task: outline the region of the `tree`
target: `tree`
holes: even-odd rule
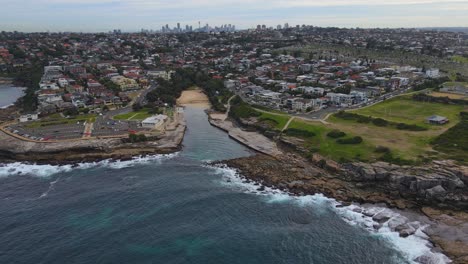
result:
[[[133,111],[138,111],[142,109],[143,108],[140,103],[135,103],[132,107]]]

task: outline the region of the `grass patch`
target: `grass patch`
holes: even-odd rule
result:
[[[459,105],[449,105],[437,103],[416,101],[412,100],[407,97],[397,97],[372,106],[350,112],[366,116],[370,116],[375,118],[379,118],[398,123],[412,124],[436,130],[440,130],[442,128],[432,126],[425,123],[426,118],[433,115],[438,115],[447,117],[451,122],[455,123],[460,120],[458,113],[462,111],[464,107]]]
[[[468,96],[463,95],[459,94],[452,93],[438,92],[433,92],[428,95],[435,97],[449,97],[447,98],[451,99],[460,100],[458,99],[468,100]]]
[[[468,159],[468,112],[461,112],[460,115],[462,120],[456,125],[451,128],[444,133],[435,138],[433,142],[435,149],[447,153],[453,159],[466,162]]]
[[[374,151],[376,147],[366,141],[356,145],[350,144],[343,145],[338,143],[336,139],[326,136],[335,129],[320,123],[302,121],[304,120],[293,120],[290,125],[288,130],[291,129],[296,129],[302,131],[306,131],[315,135],[316,136],[305,138],[306,146],[307,147],[325,157],[338,161],[347,161],[358,160],[365,161],[378,159],[380,155]],[[359,135],[348,133],[351,138]]]
[[[116,120],[143,120],[153,115],[153,114],[150,113],[151,109],[147,108],[143,108],[143,109],[137,111],[133,111],[128,113],[117,115],[113,117]]]
[[[294,128],[290,128],[285,131],[285,133],[286,135],[291,136],[304,138],[308,138],[313,137],[316,135],[315,133],[311,131]]]
[[[458,56],[453,56],[452,59],[452,61],[459,63],[468,63],[468,57],[459,56],[457,55]]]
[[[275,125],[275,128],[279,130],[282,130],[288,121],[289,120],[289,116],[283,115],[278,115],[266,113],[261,112],[259,118],[260,121],[267,120],[272,120]]]

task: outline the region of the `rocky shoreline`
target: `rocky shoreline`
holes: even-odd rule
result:
[[[299,196],[321,194],[341,202],[340,207],[354,206],[352,210],[357,210],[374,222],[374,227],[377,231],[384,225],[404,237],[415,234],[419,230],[424,231],[435,246],[436,252],[439,248],[456,263],[468,263],[468,215],[467,210],[468,190],[465,184],[467,173],[466,168],[460,167],[450,162],[437,162],[429,167],[402,167],[383,163],[369,164],[361,163],[347,164],[342,167],[337,167],[333,164],[328,165],[316,159],[316,163],[312,162],[294,154],[289,153],[280,158],[275,158],[260,154],[255,156],[224,161],[218,163],[235,169],[244,177],[247,182],[252,181],[259,184],[258,190],[262,191],[265,187],[274,188]],[[356,209],[354,203],[363,204],[383,204],[387,207],[396,209],[406,213],[416,212],[418,217],[427,216],[427,222],[415,221],[407,217],[393,217],[389,211]],[[433,263],[423,259],[419,259],[419,263]],[[421,228],[426,224],[428,228]]]
[[[277,143],[282,151],[281,155],[260,151],[256,156],[217,162],[216,166],[226,166],[236,170],[246,183],[252,183],[258,186],[257,191],[262,192],[267,188],[277,189],[295,196],[322,194],[339,202],[338,207],[347,207],[367,218],[376,233],[384,226],[404,237],[419,234],[432,242],[433,252],[442,251],[455,263],[468,263],[468,167],[455,164],[453,161],[436,161],[424,166],[399,166],[383,162],[369,163],[358,162],[345,164],[340,164],[317,155],[310,158],[303,158],[296,144],[292,144],[282,137]],[[241,128],[231,125],[232,121],[224,119],[216,120],[210,117],[210,123],[231,135],[235,129],[247,133],[256,133],[251,130],[245,131]],[[384,210],[366,209],[359,205],[370,204],[372,209],[378,204],[393,210]],[[421,263],[439,263],[424,257],[414,261]],[[255,150],[256,145],[249,141],[237,140]],[[401,212],[396,216],[391,213],[396,210]],[[275,141],[269,140],[271,145]]]
[[[128,143],[122,138],[78,140],[73,141],[53,142],[31,142],[18,139],[0,131],[0,163],[23,162],[42,164],[50,164],[54,165],[71,164],[86,162],[94,162],[108,159],[117,160],[129,160],[136,156],[140,156],[156,154],[167,154],[177,152],[181,150],[186,127],[185,120],[182,120],[174,130],[167,131],[162,136],[151,138],[149,141],[137,143]]]

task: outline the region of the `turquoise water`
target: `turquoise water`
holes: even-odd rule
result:
[[[282,194],[260,195],[237,179],[229,169],[214,168],[206,165],[205,161],[226,159],[243,156],[252,155],[251,151],[229,139],[225,133],[212,127],[207,123],[205,114],[201,109],[189,108],[186,112],[188,128],[183,151],[174,155],[158,156],[117,163],[102,162],[93,164],[83,164],[76,168],[69,166],[58,167],[12,164],[0,170],[0,263],[223,263],[405,263],[406,259],[388,240],[345,222],[326,198],[320,196],[299,198],[291,198]]]

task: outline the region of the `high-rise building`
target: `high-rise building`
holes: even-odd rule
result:
[[[287,23],[285,23],[284,28],[287,29],[289,28],[289,24]]]

